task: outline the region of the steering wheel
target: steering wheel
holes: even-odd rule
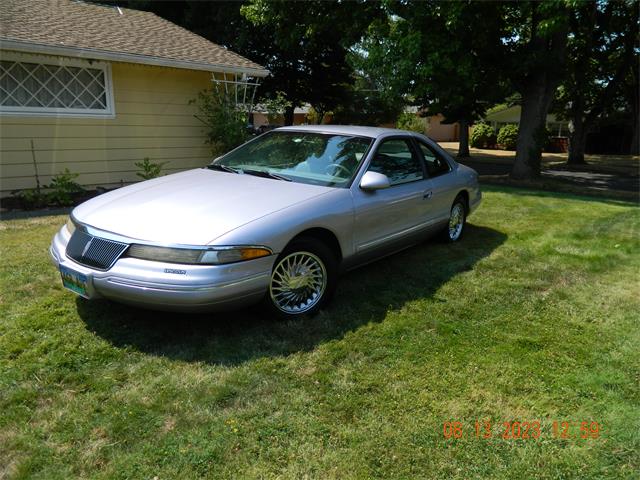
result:
[[[351,176],[351,171],[347,168],[340,164],[334,163],[328,165],[325,169],[325,173],[331,175],[338,176],[340,175],[336,175],[337,171],[342,171],[346,174],[346,178]]]

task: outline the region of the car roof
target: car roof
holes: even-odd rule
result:
[[[391,135],[409,135],[414,136],[413,132],[403,130],[388,128],[361,126],[341,125],[301,125],[297,126],[290,126],[277,128],[273,131],[296,131],[305,132],[328,133],[348,135],[363,136],[374,138]]]

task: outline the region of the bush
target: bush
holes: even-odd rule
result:
[[[198,106],[200,115],[196,117],[204,123],[208,129],[206,133],[207,137],[206,141],[210,146],[213,155],[217,157],[244,143],[248,137],[247,126],[248,114],[236,104],[235,99],[224,91],[218,84],[199,93],[197,99],[191,101]]]
[[[470,136],[470,146],[477,148],[488,148],[494,146],[496,142],[496,137],[495,133],[493,129],[489,124],[484,123],[480,123],[473,126],[472,132]]]
[[[135,166],[141,170],[135,174],[145,180],[156,178],[160,176],[161,171],[163,166],[168,162],[155,163],[150,161],[146,156],[142,162],[136,162]]]
[[[48,193],[49,201],[50,203],[62,206],[72,206],[76,195],[85,191],[83,187],[74,181],[80,174],[71,173],[67,167],[63,172],[55,175],[52,179],[52,183],[46,187],[52,190]]]
[[[292,106],[292,103],[286,98],[286,94],[281,91],[277,91],[274,97],[264,98],[259,101],[267,111],[268,124],[277,124],[283,122],[286,109]]]
[[[399,115],[396,126],[399,129],[411,131],[423,134],[425,133],[425,125],[424,120],[420,118],[414,113],[404,112]]]
[[[506,150],[515,150],[519,130],[518,125],[512,124],[507,124],[502,127],[499,132],[497,138],[497,143],[501,146]]]
[[[13,191],[10,193],[17,198],[20,207],[26,210],[41,208],[46,207],[49,201],[49,196],[38,189],[27,189],[23,190],[19,190]]]

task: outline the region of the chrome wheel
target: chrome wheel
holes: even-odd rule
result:
[[[290,254],[280,260],[275,267],[272,274],[269,291],[272,302],[277,309],[286,314],[300,314],[310,310],[319,303],[325,292],[327,285],[327,271],[322,259],[310,252],[299,251]]]
[[[464,226],[465,218],[465,213],[464,206],[460,203],[455,203],[451,211],[448,228],[449,239],[452,241],[458,240],[461,235]]]

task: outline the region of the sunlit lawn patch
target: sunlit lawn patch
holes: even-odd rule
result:
[[[59,275],[47,260],[48,243],[64,216],[0,222],[0,477],[70,478],[74,477],[121,478],[354,478],[633,478],[640,469],[640,338],[637,319],[640,308],[639,209],[634,205],[541,192],[490,188],[462,243],[451,245],[428,242],[344,276],[331,308],[312,319],[282,324],[262,317],[260,310],[196,316],[147,312],[104,302],[87,303],[62,289]],[[542,425],[539,439],[502,439],[502,421],[538,422]],[[572,421],[574,438],[554,438],[552,422]],[[444,439],[443,422],[461,421],[464,435],[459,439]],[[599,438],[580,439],[580,421],[599,422]],[[493,427],[491,439],[476,438],[473,422],[491,419]]]

